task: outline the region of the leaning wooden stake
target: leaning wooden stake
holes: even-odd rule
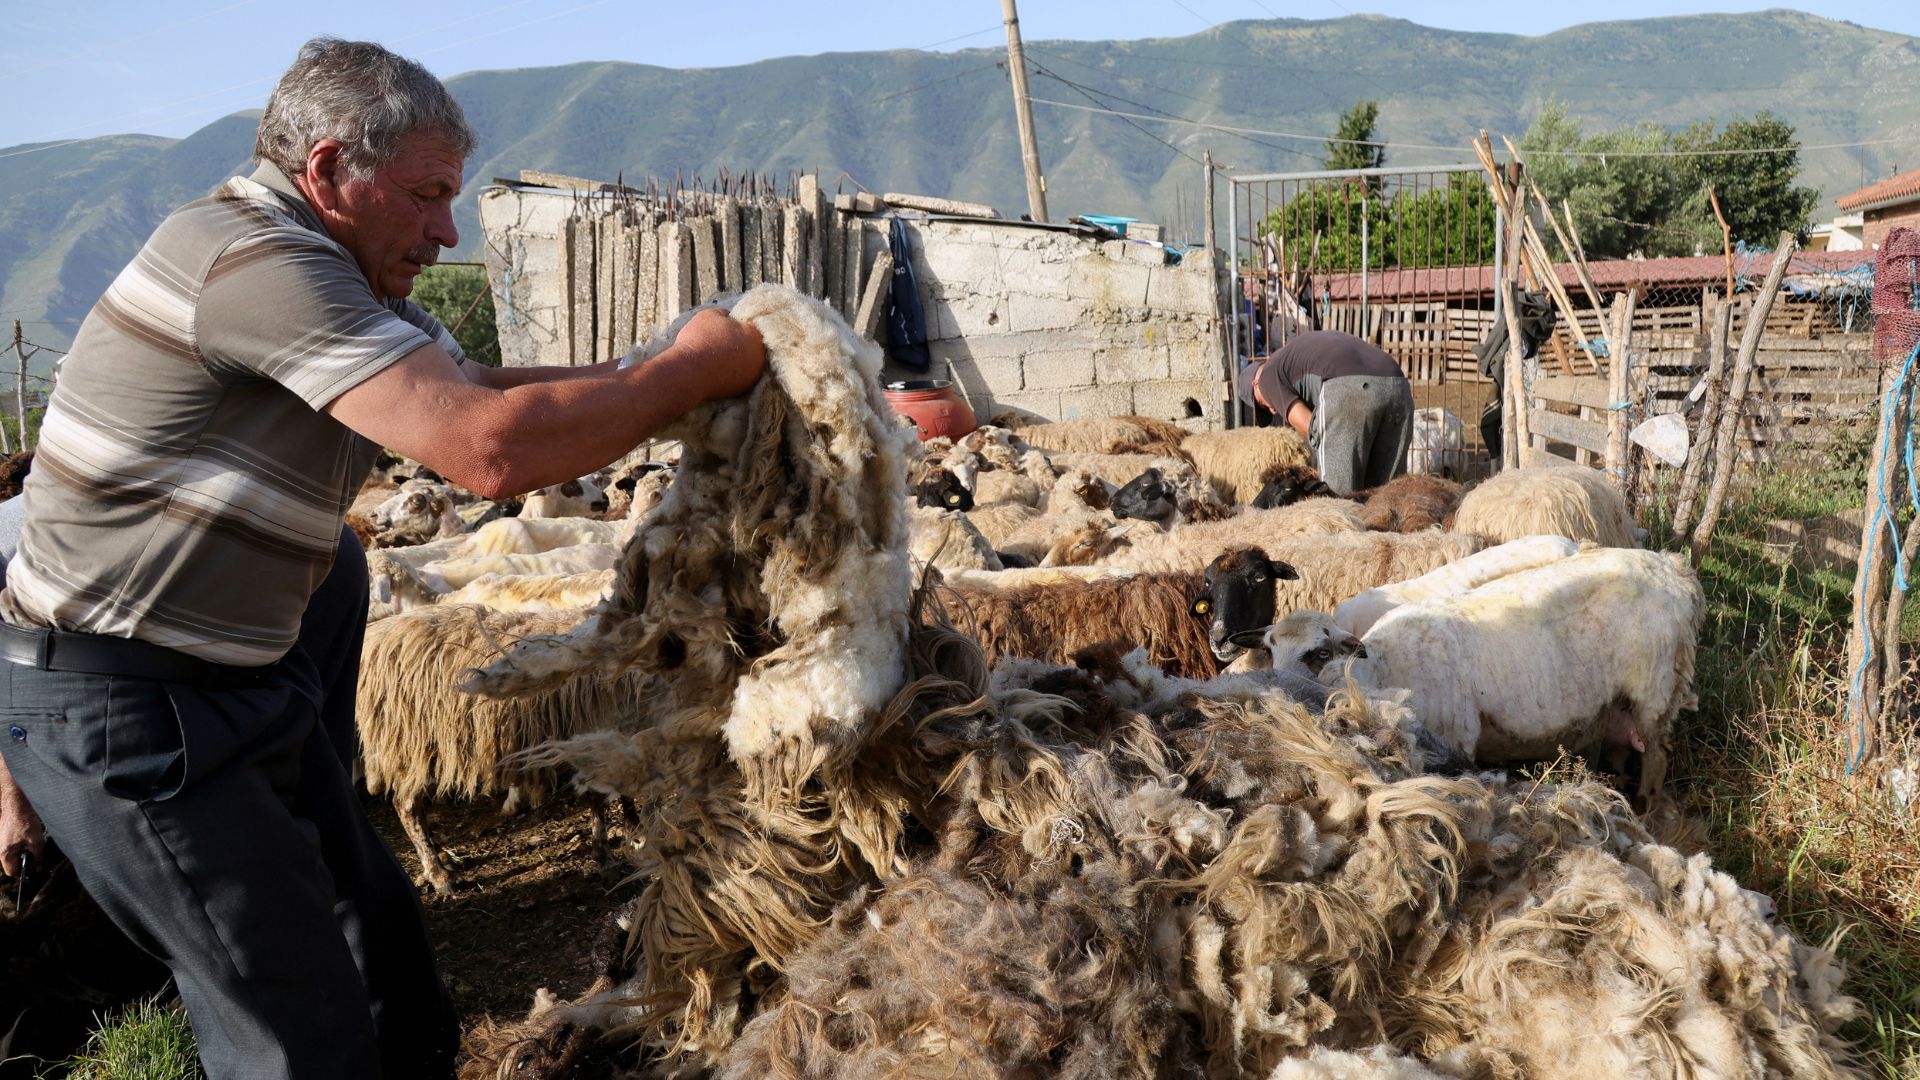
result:
[[[1608,477],[1623,494],[1628,494],[1628,415],[1624,405],[1630,400],[1631,390],[1630,350],[1634,312],[1637,304],[1637,288],[1616,296],[1610,316],[1608,380],[1608,438],[1605,459],[1605,467]]]
[[[1724,413],[1719,419],[1719,428],[1714,448],[1713,477],[1691,545],[1692,561],[1697,565],[1703,556],[1724,503],[1736,457],[1735,442],[1767,316],[1779,291],[1789,262],[1797,250],[1797,238],[1793,232],[1785,231],[1780,234],[1774,259],[1767,276],[1752,304],[1735,361]]]
[[[1725,395],[1725,376],[1727,348],[1732,312],[1732,302],[1710,298],[1706,315],[1709,325],[1708,351],[1702,411],[1691,440],[1687,459],[1678,491],[1672,525],[1672,536],[1684,536],[1692,523],[1695,506]]]
[[[1505,402],[1502,445],[1503,468],[1518,468],[1532,439],[1524,375],[1524,348],[1517,317],[1518,273],[1520,262],[1519,238],[1524,220],[1525,192],[1516,190],[1510,202],[1512,208],[1508,220],[1505,272],[1503,276],[1501,302],[1508,334],[1508,355],[1504,369],[1504,386],[1500,389]]]

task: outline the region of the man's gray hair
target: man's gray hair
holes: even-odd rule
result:
[[[276,165],[290,177],[304,173],[309,151],[320,139],[333,138],[344,144],[339,160],[350,176],[363,180],[396,157],[402,138],[416,131],[430,131],[448,140],[462,157],[469,156],[477,141],[460,107],[442,83],[418,62],[397,55],[373,42],[352,42],[325,36],[308,41],[270,96],[256,136],[255,158]]]

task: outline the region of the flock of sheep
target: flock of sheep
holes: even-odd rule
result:
[[[360,709],[366,782],[393,795],[434,887],[452,888],[418,813],[425,796],[537,798],[561,780],[622,811],[640,893],[610,915],[587,995],[474,1033],[466,1076],[569,1076],[591,1044],[612,1037],[634,1075],[1398,1077],[1853,1076],[1838,1029],[1854,1012],[1831,954],[1774,926],[1769,902],[1656,839],[1613,786],[1582,778],[1519,782],[1490,766],[1582,750],[1637,765],[1640,795],[1658,792],[1674,717],[1689,706],[1703,596],[1686,560],[1642,549],[1618,492],[1590,469],[1522,468],[1469,488],[1417,474],[1348,500],[1318,490],[1299,438],[1275,428],[1199,434],[1139,417],[982,429],[958,440],[915,441],[878,393],[879,355],[815,300],[762,286],[733,309],[768,340],[771,376],[746,400],[705,405],[666,433],[682,445],[678,467],[604,478],[612,494],[590,517],[493,516],[419,477],[370,490],[363,511],[376,542]]]

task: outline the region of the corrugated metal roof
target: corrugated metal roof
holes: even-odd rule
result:
[[[1850,210],[1877,207],[1920,199],[1920,168],[1867,186],[1837,199],[1836,203],[1841,209]]]

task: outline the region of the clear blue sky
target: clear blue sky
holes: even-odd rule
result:
[[[987,48],[1003,42],[998,1],[738,0],[692,4],[653,0],[469,0],[463,5],[362,0],[301,4],[264,0],[0,0],[0,102],[0,147],[131,131],[179,137],[235,110],[259,107],[303,40],[319,33],[376,40],[421,60],[443,77],[473,70],[617,59],[671,67],[721,67],[785,55],[909,48]],[[1325,19],[1356,13],[1382,14],[1449,29],[1542,34],[1593,18],[1623,19],[1714,11],[1751,11],[1779,4],[1674,5],[1622,0],[1607,5],[1519,4],[1490,0],[1420,3],[1391,0],[1024,0],[1019,14],[1029,40],[1167,37],[1190,35],[1218,22],[1279,17]],[[1920,36],[1920,2],[1846,2],[1811,5],[1814,14]]]

